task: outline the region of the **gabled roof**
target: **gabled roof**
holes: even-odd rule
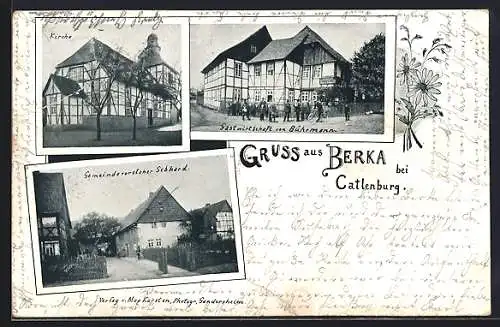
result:
[[[284,59],[301,44],[309,44],[315,42],[320,43],[330,55],[339,61],[348,62],[345,58],[336,51],[314,31],[310,27],[306,26],[294,36],[291,38],[273,40],[258,54],[247,63],[255,63],[267,61]]]
[[[302,39],[298,37],[294,37],[290,38],[284,39],[279,39],[271,41],[264,49],[247,63],[255,63],[273,60],[277,60],[286,58],[290,53],[302,43],[304,38]]]
[[[240,48],[253,39],[261,37],[265,39],[269,43],[272,39],[268,31],[266,26],[264,26],[237,44],[229,48],[222,52],[207,65],[201,72],[204,74],[211,70],[214,67],[227,58],[236,56],[238,60],[246,61],[250,60],[253,56],[246,58],[238,58],[237,53]]]
[[[150,196],[121,220],[120,224],[120,228],[117,233],[119,233],[127,229],[137,223],[168,222],[175,221],[184,221],[189,220],[190,216],[187,212],[167,190],[164,186],[160,186],[155,192],[149,195]],[[160,197],[162,197],[162,204],[163,212],[151,215],[148,214],[152,208],[153,202]]]
[[[216,218],[217,213],[222,212],[232,212],[232,209],[230,205],[227,200],[223,200],[213,204],[209,204],[201,208],[193,210],[192,213],[193,216],[203,217],[204,225],[207,226],[214,222]]]
[[[101,59],[100,53],[106,53],[110,52],[117,55],[120,60],[131,65],[133,61],[112,48],[104,43],[94,38],[92,38],[86,43],[72,55],[56,66],[56,68],[60,68],[70,66],[81,64]]]
[[[302,38],[302,36],[306,36],[304,43],[305,44],[316,42],[320,43],[330,54],[331,55],[337,60],[345,63],[349,63],[349,61],[345,59],[342,55],[335,50],[320,36],[313,30],[308,26],[307,26],[302,29],[302,30],[298,32],[296,36],[300,38]]]
[[[44,95],[51,81],[53,81],[55,85],[63,95],[67,96],[70,95],[83,98],[86,96],[83,90],[77,82],[69,78],[53,74],[51,74],[43,91]]]

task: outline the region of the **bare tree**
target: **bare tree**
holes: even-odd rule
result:
[[[120,55],[115,51],[99,43],[98,42],[95,46],[96,67],[94,67],[88,72],[90,76],[90,99],[88,96],[84,98],[87,104],[92,108],[96,115],[96,136],[97,140],[101,140],[101,117],[104,107],[107,106],[111,96],[111,91],[114,84],[127,68],[127,64],[121,55]],[[101,72],[105,71],[105,76],[101,76]]]

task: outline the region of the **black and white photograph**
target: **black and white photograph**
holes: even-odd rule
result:
[[[241,23],[226,17],[217,24],[202,18],[190,20],[190,96],[191,134],[193,139],[294,140],[392,141],[394,136],[394,81],[395,17],[365,17],[322,18],[303,18],[299,24],[295,18],[266,20],[261,19],[251,23]]]
[[[36,100],[37,130],[37,154],[131,153],[184,151],[189,150],[189,118],[182,112],[189,110],[182,102],[188,98],[188,91],[183,85],[187,77],[188,65],[186,57],[188,52],[188,24],[186,19],[176,18],[163,18],[154,22],[142,23],[145,19],[123,18],[112,23],[95,25],[90,22],[77,23],[54,20],[37,19],[37,96]]]
[[[91,160],[27,166],[28,193],[37,293],[42,294],[103,289],[191,283],[209,281],[244,279],[239,211],[235,177],[233,148],[195,152],[147,156],[128,158]]]

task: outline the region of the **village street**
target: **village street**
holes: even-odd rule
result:
[[[49,287],[57,286],[76,285],[111,282],[141,280],[174,277],[181,277],[198,275],[201,273],[192,272],[173,266],[169,265],[167,275],[158,269],[158,263],[150,260],[144,259],[139,260],[134,257],[125,257],[121,258],[113,257],[106,257],[107,270],[108,274],[108,278],[100,279],[59,282],[47,285]]]
[[[284,128],[287,132],[292,128],[303,127],[307,130],[312,128],[334,130],[335,133],[382,134],[384,130],[383,126],[384,122],[384,115],[380,114],[362,115],[352,115],[350,121],[346,122],[343,116],[328,117],[320,122],[306,120],[297,122],[293,111],[288,122],[283,122],[283,117],[277,117],[275,122],[269,122],[268,118],[261,122],[259,117],[250,117],[251,121],[243,120],[241,116],[232,116],[206,108],[197,104],[191,103],[190,105],[191,123],[192,131],[214,132],[218,131],[227,132],[242,132],[237,130],[220,129],[223,124],[228,127],[257,127],[264,128],[271,126],[272,132],[276,132],[277,127]]]
[[[73,130],[53,131],[44,130],[43,142],[45,147],[82,147],[105,146],[138,146],[142,145],[153,146],[160,146],[181,145],[182,138],[181,131],[181,124],[180,122],[175,125],[152,128],[137,129],[136,134],[136,140],[132,140],[132,130],[128,130],[108,132],[101,132],[101,141],[96,140],[96,130],[85,130],[77,129]]]

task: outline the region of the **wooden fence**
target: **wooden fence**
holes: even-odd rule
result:
[[[235,240],[222,240],[220,241],[208,241],[203,243],[187,242],[181,242],[174,246],[167,248],[167,253],[168,263],[171,265],[177,266],[190,271],[193,271],[203,267],[213,266],[231,263],[237,263],[236,249]]]
[[[81,256],[65,259],[53,258],[45,260],[42,264],[42,280],[43,284],[58,282],[68,281],[87,280],[107,278],[108,277],[107,270],[106,258],[102,256]]]

